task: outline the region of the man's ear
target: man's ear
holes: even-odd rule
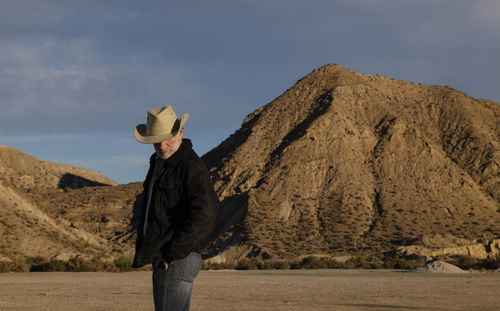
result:
[[[185,128],[181,127],[183,128],[180,128],[178,135],[182,138],[183,133],[183,129]]]

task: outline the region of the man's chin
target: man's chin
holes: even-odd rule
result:
[[[172,154],[173,153],[156,153],[159,158],[163,160],[165,160],[169,158]]]

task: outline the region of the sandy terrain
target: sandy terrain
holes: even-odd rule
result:
[[[291,271],[202,271],[196,281],[191,310],[406,310],[500,310],[500,273],[446,274],[414,273],[391,271],[341,270],[293,270]],[[153,310],[149,272],[114,273],[10,273],[0,274],[0,310]]]

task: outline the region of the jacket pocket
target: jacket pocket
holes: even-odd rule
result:
[[[179,190],[178,185],[172,182],[166,182],[164,183],[158,183],[156,191],[156,207],[160,210],[166,211],[169,215],[178,203],[179,199]]]

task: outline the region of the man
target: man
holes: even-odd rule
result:
[[[208,171],[204,163],[193,150],[190,139],[182,139],[184,124],[190,115],[184,114],[179,120],[171,106],[156,107],[148,111],[147,124],[139,124],[135,130],[135,139],[141,143],[153,144],[155,152],[150,159],[150,167],[144,183],[143,203],[138,212],[140,222],[138,229],[134,267],[140,267],[149,263],[153,263],[153,291],[155,310],[189,310],[193,281],[201,267],[202,260],[199,252],[213,227],[219,203],[210,180]]]

